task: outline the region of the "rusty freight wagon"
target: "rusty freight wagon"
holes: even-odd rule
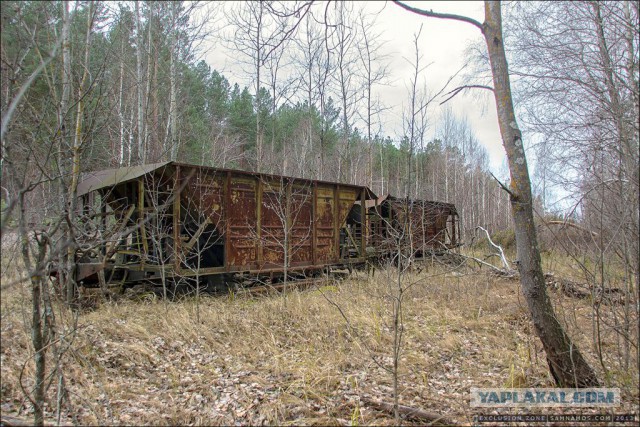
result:
[[[460,234],[458,216],[455,205],[449,203],[399,198],[387,194],[375,200],[368,200],[366,203],[369,220],[370,233],[370,244],[375,250],[377,258],[393,256],[400,249],[418,259],[433,254],[437,254],[458,247]]]
[[[83,236],[87,236],[77,256],[75,276],[78,284],[85,287],[128,286],[139,284],[176,286],[181,283],[201,283],[209,291],[224,289],[231,284],[243,283],[250,277],[265,282],[278,282],[286,271],[290,276],[315,275],[330,266],[341,266],[364,263],[368,234],[367,216],[360,215],[360,206],[377,197],[366,187],[191,165],[172,162],[154,164],[87,173],[77,188],[81,200]]]

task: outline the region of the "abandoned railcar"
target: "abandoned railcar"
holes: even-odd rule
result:
[[[377,198],[367,187],[168,162],[87,173],[77,188],[81,202],[83,235],[92,237],[81,243],[75,270],[76,282],[81,286],[90,287],[175,284],[179,282],[198,281],[209,291],[224,289],[231,283],[238,283],[250,276],[265,281],[277,281],[284,273],[303,275],[318,273],[330,266],[341,266],[365,263],[368,234],[367,215],[361,215],[360,207]]]
[[[448,251],[460,245],[460,236],[458,214],[454,204],[434,201],[416,200],[385,195],[375,200],[368,200],[366,205],[369,218],[370,236],[370,245],[374,248],[376,257],[381,258],[392,256],[400,250],[413,257],[419,259],[429,255]]]

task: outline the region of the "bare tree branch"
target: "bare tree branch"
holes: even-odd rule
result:
[[[473,25],[480,29],[484,34],[484,29],[483,24],[471,18],[459,15],[454,14],[440,13],[434,12],[431,10],[428,11],[426,10],[413,7],[396,0],[391,0],[396,4],[404,9],[417,14],[429,17],[445,19],[455,20],[468,23]]]
[[[483,85],[463,85],[465,86],[460,86],[450,91],[444,96],[449,95],[444,101],[443,101],[439,104],[441,105],[447,102],[453,98],[461,92],[461,91],[469,89],[484,89],[488,90],[493,91],[493,88],[489,86]]]

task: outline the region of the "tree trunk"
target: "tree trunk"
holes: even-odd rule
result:
[[[137,149],[137,164],[144,164],[144,158],[145,148],[144,145],[144,119],[143,100],[142,85],[143,81],[142,76],[142,57],[143,41],[139,2],[135,2],[136,24],[136,72],[137,94],[137,132],[138,136]]]
[[[46,386],[45,379],[46,369],[47,333],[46,329],[47,324],[42,322],[42,309],[41,304],[43,279],[42,272],[46,251],[47,242],[42,236],[38,243],[38,251],[34,266],[32,259],[26,221],[26,211],[25,192],[21,190],[18,196],[20,213],[19,220],[19,228],[22,257],[26,270],[30,275],[31,281],[32,313],[31,336],[34,353],[35,366],[33,395],[28,397],[32,404],[34,416],[34,425],[39,426],[44,425],[44,410]]]
[[[256,163],[255,172],[261,172],[262,146],[262,124],[260,118],[260,112],[261,106],[260,97],[261,75],[262,67],[266,59],[262,56],[263,42],[261,37],[263,29],[262,25],[263,15],[263,6],[261,2],[258,7],[259,9],[257,17],[255,40],[256,52],[255,64],[256,68],[256,93],[255,98],[256,130]]]
[[[120,80],[118,102],[119,133],[120,142],[119,153],[118,166],[121,167],[124,165],[125,137],[125,123],[123,107],[124,85],[124,71],[125,54],[124,56],[125,48],[125,38],[121,34],[120,71]]]
[[[534,221],[530,178],[521,134],[516,121],[511,92],[509,75],[502,34],[501,6],[499,1],[485,1],[485,22],[482,24],[475,20],[464,16],[440,13],[415,8],[394,0],[401,7],[414,13],[430,17],[455,20],[471,24],[482,30],[488,50],[494,85],[494,90],[500,130],[508,161],[511,178],[510,190],[511,210],[515,228],[518,263],[522,288],[536,332],[540,339],[546,352],[550,370],[557,384],[562,387],[591,387],[598,386],[599,382],[593,370],[565,332],[557,318],[546,290]]]
[[[177,46],[177,39],[178,35],[177,22],[176,2],[172,2],[171,5],[172,27],[171,32],[172,30],[170,53],[170,120],[170,160],[175,161],[177,158],[178,151],[177,130],[177,70],[176,64]]]
[[[66,122],[65,118],[68,112],[71,89],[71,74],[70,29],[69,2],[65,1],[63,5],[62,51],[63,64],[62,79],[62,95],[60,103],[59,118],[59,127],[60,137],[58,151],[58,157],[59,179],[60,183],[59,190],[59,194],[61,206],[60,212],[64,212],[67,208],[68,198],[65,178],[68,172],[68,162],[64,156],[68,154],[69,144],[67,137]],[[61,261],[65,268],[60,280],[66,290],[71,287],[71,264],[72,260],[69,260],[69,250],[67,253],[61,254]],[[66,240],[70,239],[71,230],[65,227],[64,231]]]
[[[72,150],[72,158],[71,183],[68,191],[69,199],[69,207],[68,212],[69,220],[69,224],[74,224],[75,220],[77,203],[77,188],[79,180],[81,167],[81,152],[84,139],[83,132],[83,119],[85,103],[85,90],[89,76],[89,60],[94,10],[94,3],[90,1],[88,10],[87,29],[85,42],[84,61],[83,66],[84,70],[78,93],[76,121],[74,140]],[[68,249],[67,260],[68,264],[67,273],[67,302],[70,306],[73,301],[75,293],[75,252],[76,248],[74,230],[70,227],[67,238],[68,240],[67,245]]]
[[[66,191],[64,180],[64,173],[65,153],[67,153],[67,138],[66,121],[65,119],[69,102],[71,89],[71,55],[70,38],[69,34],[70,30],[69,2],[64,0],[63,5],[62,47],[62,57],[63,61],[62,80],[62,94],[60,104],[58,124],[59,128],[58,165],[60,174],[60,185],[59,190],[60,192],[61,212],[66,204],[66,200],[63,196]]]
[[[522,289],[528,305],[536,331],[545,349],[550,369],[557,384],[562,387],[591,387],[600,385],[595,373],[563,329],[556,316],[546,290],[534,222],[531,185],[521,133],[516,122],[511,93],[507,63],[502,36],[501,7],[499,2],[485,1],[485,22],[482,27],[488,49],[492,72],[499,124],[504,147],[506,151],[511,177],[511,207],[515,228],[518,263]]]

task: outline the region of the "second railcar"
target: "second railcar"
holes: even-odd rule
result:
[[[386,195],[374,200],[368,200],[366,205],[369,218],[370,236],[371,245],[375,250],[377,257],[382,258],[392,256],[400,250],[417,258],[422,258],[428,255],[448,251],[460,245],[459,238],[460,234],[457,210],[453,204],[435,201],[415,200]]]

